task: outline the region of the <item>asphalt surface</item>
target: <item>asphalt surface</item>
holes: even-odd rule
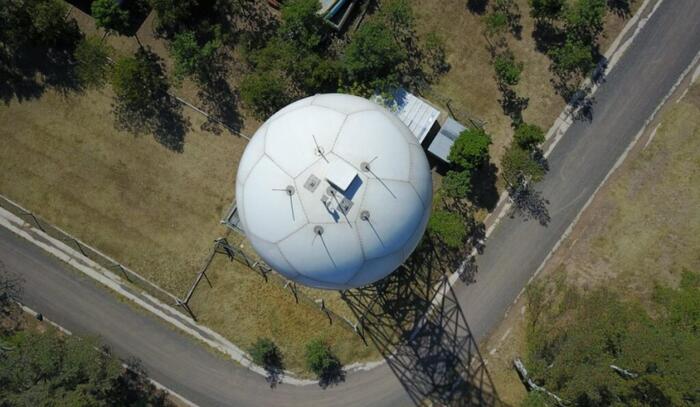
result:
[[[534,221],[524,222],[519,219],[504,219],[489,238],[485,253],[478,258],[479,272],[474,283],[466,286],[459,282],[455,289],[467,319],[476,338],[482,338],[501,321],[505,311],[547,255],[647,119],[700,49],[700,3],[696,0],[665,0],[595,94],[592,122],[574,122],[549,157],[550,172],[538,187],[549,202],[550,223],[544,228]],[[208,351],[188,337],[147,314],[122,302],[92,281],[72,270],[34,246],[4,229],[0,229],[0,258],[11,272],[20,274],[25,280],[22,302],[76,334],[99,334],[121,357],[137,356],[151,377],[201,406],[331,405],[336,406],[402,406],[412,404],[400,382],[386,365],[368,371],[350,374],[344,383],[324,390],[315,385],[301,387],[281,385],[271,390],[264,379]]]

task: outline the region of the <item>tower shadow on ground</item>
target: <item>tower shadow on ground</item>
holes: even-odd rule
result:
[[[432,266],[439,262],[437,250],[428,242],[423,242],[406,264],[386,278],[366,287],[344,291],[342,296],[360,322],[362,334],[377,347],[415,404],[420,405],[426,402],[441,406],[502,406],[473,336],[446,275]]]

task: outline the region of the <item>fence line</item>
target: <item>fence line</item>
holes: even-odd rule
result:
[[[45,233],[77,249],[83,256],[92,260],[104,267],[119,272],[128,281],[135,284],[141,288],[161,299],[165,298],[169,301],[176,301],[177,297],[144,277],[118,262],[109,256],[89,245],[60,228],[44,220],[19,204],[0,194],[0,206],[36,227]]]
[[[241,250],[234,247],[229,244],[226,238],[220,238],[214,241],[214,246],[202,269],[195,279],[192,285],[183,299],[176,299],[177,304],[183,307],[194,318],[196,318],[189,307],[188,303],[197,287],[203,278],[209,282],[206,273],[213,259],[216,254],[223,254],[227,256],[230,261],[235,261],[246,266],[254,271],[262,277],[266,283],[272,282],[280,287],[285,291],[289,291],[294,297],[296,304],[302,303],[315,309],[323,313],[326,317],[331,325],[335,322],[339,322],[341,326],[357,334],[363,341],[367,345],[362,324],[359,322],[356,323],[343,316],[336,313],[326,306],[324,299],[314,299],[298,289],[295,282],[287,279],[276,273],[267,265],[263,262],[252,259]]]

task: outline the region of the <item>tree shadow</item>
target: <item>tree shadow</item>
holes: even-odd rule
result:
[[[345,381],[345,373],[339,360],[333,355],[335,359],[336,363],[334,363],[329,367],[320,375],[319,380],[319,386],[325,389],[331,386],[337,385]]]
[[[488,406],[501,405],[483,360],[455,295],[445,275],[437,270],[443,269],[441,255],[427,237],[406,264],[384,279],[369,286],[342,292],[342,296],[360,323],[360,332],[378,348],[414,403],[418,405],[427,402],[436,405],[463,406]]]
[[[168,399],[168,392],[157,388],[147,379],[147,374],[140,361],[135,358],[131,358],[125,361],[126,368],[123,374],[119,376],[116,383],[111,389],[107,398],[110,405],[133,406],[172,407],[176,406]],[[105,347],[103,351],[109,353],[109,349]]]
[[[152,96],[148,103],[132,107],[124,103],[116,103],[112,105],[115,118],[115,127],[119,130],[126,131],[136,135],[150,133],[158,143],[171,150],[180,153],[184,152],[184,145],[185,137],[190,128],[190,121],[182,113],[182,105],[175,97],[168,93],[167,83],[160,83],[157,88],[150,91]],[[165,75],[163,64],[159,57],[148,49],[140,49],[141,57],[146,58],[151,67],[153,75],[161,77]]]
[[[499,85],[499,89],[501,93],[501,97],[499,101],[503,111],[510,118],[512,122],[517,124],[523,122],[522,113],[529,105],[529,98],[518,96],[516,92],[511,87],[504,85]]]
[[[215,134],[221,134],[221,130],[222,124],[229,129],[237,133],[241,130],[243,123],[241,115],[238,109],[238,96],[226,79],[228,75],[228,71],[222,62],[216,62],[211,69],[207,71],[207,77],[200,81],[197,96],[202,106],[209,116],[206,122],[202,125],[202,129],[209,131]]]
[[[614,13],[620,17],[626,18],[630,16],[631,14],[630,4],[630,0],[607,0],[607,5],[610,10]]]
[[[15,98],[20,102],[40,98],[47,89],[53,89],[64,95],[69,93],[82,91],[83,87],[76,73],[73,53],[82,36],[74,20],[70,20],[67,25],[59,40],[51,48],[23,44],[15,49],[4,48],[0,50],[0,98],[6,105]]]
[[[485,14],[487,6],[489,1],[487,0],[467,0],[466,5],[467,8],[470,12],[474,14],[481,15]]]
[[[468,196],[468,197],[477,207],[484,208],[490,211],[494,209],[499,199],[499,194],[496,185],[498,169],[493,163],[489,162],[475,171],[471,179],[471,191]]]
[[[284,365],[281,356],[277,352],[268,360],[267,360],[263,367],[266,372],[266,380],[271,388],[275,388],[279,384],[282,382],[282,378],[284,374]]]
[[[540,225],[547,226],[551,219],[547,206],[550,202],[543,197],[540,192],[526,185],[519,185],[510,189],[509,194],[512,201],[512,205],[508,215],[512,218],[519,216],[525,221],[532,219],[538,221]]]
[[[564,43],[565,35],[560,29],[556,27],[550,22],[546,20],[535,20],[535,26],[532,33],[532,37],[535,42],[536,50],[542,53],[546,53],[552,49],[557,47]]]

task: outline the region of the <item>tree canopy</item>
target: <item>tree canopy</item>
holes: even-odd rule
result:
[[[545,171],[541,163],[534,159],[531,151],[524,149],[516,143],[507,147],[501,161],[501,165],[502,175],[505,181],[511,186],[520,184],[525,178],[532,182],[538,182],[543,178]]]
[[[330,381],[342,374],[342,366],[339,360],[332,352],[330,348],[324,340],[320,339],[315,339],[307,344],[305,355],[308,369],[316,374],[322,382],[325,381]]]
[[[353,36],[345,51],[343,58],[343,65],[348,73],[351,81],[366,84],[373,88],[383,89],[398,84],[398,68],[407,58],[406,53],[395,40],[390,29],[385,22],[379,19],[366,21]]]
[[[565,0],[528,0],[531,8],[531,14],[533,18],[538,19],[554,20],[558,19],[561,15],[564,9],[565,4]]]
[[[109,69],[109,49],[100,38],[92,36],[84,38],[79,44],[74,52],[74,57],[77,63],[76,70],[79,80],[83,86],[95,88],[101,87],[105,83]]]
[[[523,149],[528,150],[532,150],[545,141],[545,135],[543,130],[538,126],[533,124],[521,123],[516,128],[514,136],[514,141]]]
[[[129,21],[130,17],[128,11],[120,6],[118,1],[114,0],[95,0],[91,5],[91,13],[95,20],[97,26],[121,34],[125,34],[129,28]]]
[[[157,390],[137,372],[127,371],[123,368],[119,360],[109,354],[108,349],[100,347],[97,341],[90,339],[83,340],[73,337],[62,338],[50,331],[42,334],[23,332],[14,333],[11,339],[16,348],[4,353],[0,357],[0,403],[9,406],[51,405],[90,406],[115,405],[140,405],[161,406],[170,405],[163,392]]]
[[[464,219],[459,213],[455,213],[443,210],[435,210],[431,215],[428,224],[428,232],[438,237],[438,239],[451,249],[458,249],[463,245],[467,235],[467,228]]]
[[[488,161],[489,157],[489,152],[488,148],[491,143],[491,137],[483,128],[469,128],[461,133],[455,141],[449,152],[448,158],[452,164],[463,170],[472,171],[478,168]]]
[[[602,288],[588,295],[582,295],[572,291],[565,293],[566,300],[557,312],[540,299],[534,299],[536,313],[530,315],[531,324],[528,336],[528,368],[535,379],[548,389],[576,406],[669,406],[694,405],[700,403],[700,372],[697,368],[700,364],[700,284],[698,274],[684,271],[679,289],[659,288],[655,297],[658,316],[652,319],[644,308],[634,301],[623,302],[617,298],[616,294]],[[612,369],[611,365],[624,369],[628,375]]]

